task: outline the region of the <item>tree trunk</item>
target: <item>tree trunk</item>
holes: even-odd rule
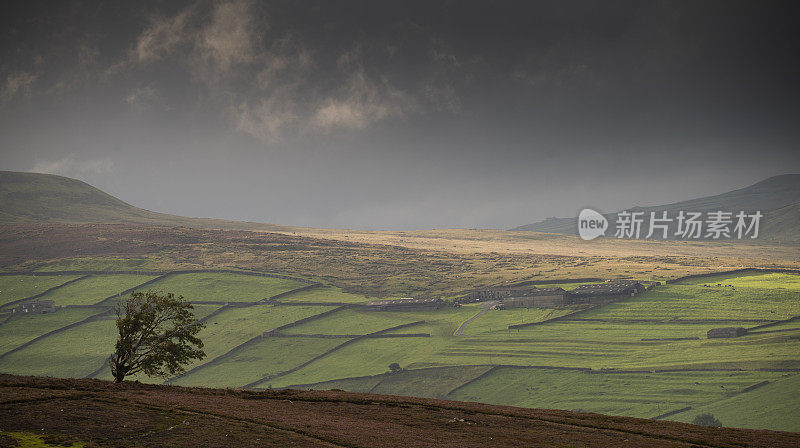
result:
[[[118,356],[113,355],[109,365],[111,372],[114,377],[114,384],[122,383],[128,371],[128,370]]]

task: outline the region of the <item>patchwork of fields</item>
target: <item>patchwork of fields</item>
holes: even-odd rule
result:
[[[27,375],[111,378],[106,363],[115,339],[113,305],[131,289],[159,289],[181,295],[195,304],[195,312],[207,325],[201,334],[208,357],[190,366],[186,374],[168,380],[171,384],[214,387],[297,388],[339,389],[545,408],[568,409],[652,418],[661,417],[689,422],[697,413],[713,412],[725,425],[800,431],[800,411],[796,408],[800,367],[800,320],[788,320],[800,314],[800,274],[756,272],[725,274],[663,285],[635,297],[594,309],[516,309],[487,311],[465,326],[460,337],[455,330],[482,310],[479,305],[415,311],[372,311],[363,306],[369,298],[300,278],[249,272],[210,271],[176,272],[77,272],[0,275],[0,310],[13,308],[16,302],[33,297],[54,301],[60,308],[54,313],[11,316],[0,323],[0,372]],[[707,330],[720,327],[753,328],[746,336],[730,339],[706,339]],[[397,363],[405,370],[387,375],[390,363]],[[581,283],[557,285],[569,289]],[[142,381],[163,381],[151,378],[137,378]]]

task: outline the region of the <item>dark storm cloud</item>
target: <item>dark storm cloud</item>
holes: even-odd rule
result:
[[[612,210],[637,204],[654,204],[727,191],[775,174],[796,170],[800,96],[796,7],[787,2],[265,2],[228,1],[116,3],[74,2],[4,6],[0,39],[0,131],[3,168],[52,172],[82,178],[139,206],[169,212],[294,224],[375,228],[514,226],[554,215],[570,215],[584,204]]]

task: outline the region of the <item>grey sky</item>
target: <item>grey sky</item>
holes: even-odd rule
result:
[[[2,6],[0,39],[0,169],[56,173],[82,179],[139,207],[171,213],[300,225],[373,229],[518,226],[552,216],[569,216],[585,204],[609,211],[631,206],[667,203],[742,187],[772,175],[798,171],[800,126],[798,11],[791,2],[324,2],[302,1],[264,2],[240,0],[224,2],[66,2]]]

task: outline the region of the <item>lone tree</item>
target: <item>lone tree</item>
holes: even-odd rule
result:
[[[705,414],[700,414],[695,417],[692,424],[703,426],[714,427],[722,427],[722,422],[712,415],[714,414],[707,413],[703,413]]]
[[[389,365],[389,369],[391,373],[396,373],[401,371],[402,369],[398,363],[392,363]]]
[[[111,356],[110,363],[111,370],[115,383],[121,383],[126,376],[142,372],[149,376],[168,377],[185,372],[184,365],[195,359],[202,359],[205,355],[202,341],[195,336],[205,326],[193,315],[193,306],[180,296],[176,299],[172,293],[165,294],[150,290],[145,293],[141,292],[133,292],[128,300],[118,304],[116,325],[120,334],[115,346],[115,353]]]

